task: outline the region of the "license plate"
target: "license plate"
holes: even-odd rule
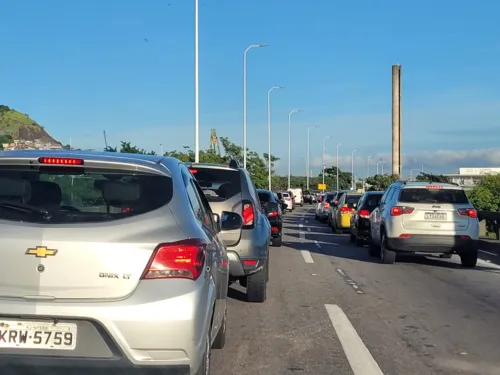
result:
[[[425,213],[424,218],[427,220],[446,220],[447,218],[447,214],[445,213]]]
[[[73,323],[61,323],[25,321],[0,320],[0,348],[40,349],[51,350],[74,350],[76,346],[77,325]]]

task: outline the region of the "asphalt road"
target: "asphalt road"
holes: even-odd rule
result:
[[[350,245],[348,235],[334,235],[329,227],[314,220],[313,206],[305,206],[285,215],[284,243],[281,248],[271,248],[270,281],[268,287],[268,300],[263,304],[250,304],[244,301],[244,289],[237,284],[230,289],[228,332],[226,348],[214,352],[213,369],[216,375],[304,374],[369,375],[424,375],[428,374],[471,375],[500,374],[500,266],[489,259],[480,261],[475,269],[462,269],[457,259],[413,257],[398,258],[395,265],[383,265],[368,256],[367,249]]]

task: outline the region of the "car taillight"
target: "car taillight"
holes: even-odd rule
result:
[[[324,206],[325,209],[329,209],[329,207],[330,207],[328,202],[326,202],[325,201]]]
[[[399,216],[405,214],[411,214],[414,210],[414,208],[413,207],[403,206],[395,206],[393,207],[392,207],[390,212],[391,216]]]
[[[370,214],[370,211],[368,210],[363,209],[359,211],[359,216],[363,218],[369,218]]]
[[[268,217],[274,217],[278,216],[278,211],[275,211],[270,213],[269,212]]]
[[[348,207],[341,207],[340,212],[343,213],[348,213],[353,211],[353,209]]]
[[[334,205],[337,205],[338,204],[338,200],[334,200]]]
[[[61,165],[75,165],[80,166],[84,164],[84,160],[83,159],[71,158],[63,158],[57,157],[59,158],[45,157],[41,157],[37,159],[40,164]]]
[[[124,213],[131,212],[131,208],[129,207],[124,207],[126,208],[122,208],[121,212]]]
[[[154,279],[177,278],[182,278],[194,280],[198,279],[204,269],[205,255],[207,245],[198,239],[189,239],[171,243],[165,243],[158,245],[141,278],[142,279]]]
[[[463,216],[467,216],[474,219],[478,217],[477,215],[477,211],[475,209],[471,208],[462,208],[458,210],[459,214]]]
[[[198,171],[199,170],[193,169],[189,169],[192,174],[196,174]]]
[[[254,209],[253,204],[247,201],[243,201],[243,208],[242,212],[243,222],[243,228],[248,228],[253,227],[254,223]]]

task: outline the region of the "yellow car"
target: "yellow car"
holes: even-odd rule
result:
[[[361,193],[351,193],[343,194],[334,210],[332,214],[332,231],[335,232],[341,231],[342,232],[350,230],[350,223],[352,214],[355,210],[358,202],[362,195]]]

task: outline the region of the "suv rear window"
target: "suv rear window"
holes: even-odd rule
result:
[[[334,200],[336,195],[334,194],[327,194],[324,199],[324,201],[329,202],[327,203],[331,203]]]
[[[399,202],[410,203],[423,203],[458,204],[468,204],[469,202],[467,197],[464,191],[460,189],[442,189],[412,188],[405,188],[400,191]]]
[[[41,167],[33,169],[18,167],[2,166],[0,170],[0,219],[6,220],[50,224],[88,223],[111,221],[149,212],[159,208],[169,203],[173,195],[173,185],[170,177],[116,170],[101,170],[89,168],[53,167]]]
[[[224,201],[238,194],[241,194],[241,189],[240,172],[236,170],[221,169],[199,168],[193,174],[209,202],[219,202]]]

